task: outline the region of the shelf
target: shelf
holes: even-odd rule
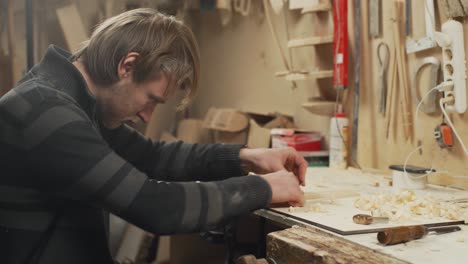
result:
[[[301,12],[301,14],[316,12],[327,11],[331,10],[332,7],[331,6],[329,3],[322,3],[324,4],[320,4],[313,6],[308,6],[303,8]]]
[[[288,48],[293,48],[307,46],[311,46],[323,44],[332,43],[333,41],[333,35],[328,35],[330,36],[322,36],[306,38],[298,39],[293,39],[288,41]]]
[[[335,113],[335,102],[333,101],[313,101],[315,102],[311,102],[303,103],[302,106],[304,108],[310,112],[319,115],[328,116],[332,117]]]
[[[309,72],[310,77],[318,79],[327,78],[332,78],[333,76],[333,70],[325,70],[323,71],[319,71]]]
[[[292,73],[287,71],[275,73],[275,76],[280,77],[284,77],[288,81],[297,81],[311,79],[315,79],[332,78],[333,76],[333,70],[326,70],[322,71],[317,71],[307,72],[309,71],[292,72]]]

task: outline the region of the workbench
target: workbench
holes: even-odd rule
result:
[[[293,212],[289,215],[286,208],[258,209],[255,214],[265,220],[285,229],[269,233],[266,237],[266,256],[273,259],[278,263],[422,263],[426,264],[435,263],[468,263],[468,228],[461,223],[461,231],[439,235],[430,234],[420,239],[401,244],[389,246],[383,246],[377,242],[377,232],[351,235],[344,235],[332,231],[327,227],[313,221],[299,217]],[[369,189],[385,186],[385,182],[389,182],[389,176],[370,173],[365,173],[355,170],[338,171],[325,168],[309,168],[307,174],[307,186],[303,189],[306,193],[325,183],[338,182],[337,191],[346,186],[365,191]],[[425,192],[435,188],[439,194],[450,196],[456,193],[458,197],[463,196],[468,197],[468,192],[434,186],[429,186],[427,190],[419,190]],[[336,215],[341,212],[332,212]],[[387,189],[392,187],[382,187]]]

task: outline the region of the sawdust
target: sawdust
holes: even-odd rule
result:
[[[390,221],[409,220],[413,217],[420,215],[431,218],[440,217],[452,220],[464,219],[467,212],[459,205],[447,202],[440,201],[431,196],[417,197],[413,191],[404,191],[399,193],[379,194],[363,194],[355,201],[354,206],[359,209],[369,211],[371,212],[373,216],[389,217]]]

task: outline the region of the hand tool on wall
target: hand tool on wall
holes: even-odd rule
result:
[[[432,89],[437,86],[437,84],[440,66],[440,61],[435,57],[426,57],[416,63],[416,69],[413,75],[412,82],[411,92],[412,92],[413,101],[415,104],[417,106],[423,98],[419,97],[418,77],[421,70],[427,66],[430,66],[429,78],[429,82],[426,90],[424,93],[428,92]],[[433,91],[425,97],[428,99],[421,103],[419,110],[420,110],[426,113],[434,113],[436,109],[436,95],[437,91],[433,90]]]
[[[381,32],[380,27],[381,29],[381,19],[380,21],[381,13],[381,0],[369,0],[369,19],[368,23],[369,29],[369,36],[375,38],[380,36]]]
[[[402,124],[404,129],[404,133],[405,139],[412,141],[413,137],[413,125],[411,109],[411,105],[409,93],[408,82],[408,75],[406,60],[406,55],[404,51],[404,36],[401,34],[403,26],[403,22],[401,18],[404,16],[403,4],[404,4],[402,0],[393,0],[393,31],[394,45],[396,52],[396,56],[398,75],[398,86],[401,92],[402,98],[402,114],[403,120]]]
[[[380,243],[384,245],[392,245],[406,242],[422,238],[430,232],[434,232],[437,234],[441,234],[458,231],[462,229],[458,226],[431,227],[427,227],[423,225],[418,225],[414,226],[403,226],[397,227],[387,228],[377,234],[377,238]]]
[[[246,16],[250,13],[251,5],[251,0],[233,0],[233,10],[237,12],[244,16]]]
[[[389,138],[390,132],[390,128],[393,120],[393,124],[394,122],[394,111],[396,103],[396,96],[397,98],[396,91],[396,87],[395,83],[397,78],[396,53],[395,49],[393,51],[390,56],[391,56],[391,60],[392,62],[389,75],[390,79],[389,81],[389,85],[387,88],[387,93],[385,117],[385,134],[387,139]]]
[[[406,19],[405,24],[406,36],[410,36],[411,34],[411,0],[405,0],[405,5]]]
[[[357,163],[358,130],[359,106],[360,84],[360,79],[361,69],[360,65],[361,55],[361,33],[360,35],[361,27],[361,0],[354,0],[355,24],[355,46],[354,77],[354,103],[353,107],[352,132],[351,157],[353,162]]]
[[[370,215],[364,214],[358,214],[353,216],[353,222],[357,224],[366,225],[368,225],[378,223],[388,223],[389,219],[388,217],[374,217]]]
[[[410,39],[406,41],[406,53],[412,53],[436,47],[436,43],[434,38],[435,26],[434,0],[425,0],[424,8],[425,14],[425,18],[426,36],[420,39],[415,39],[417,40]]]
[[[379,65],[379,83],[378,81],[379,89],[379,112],[385,116],[386,106],[387,83],[387,71],[389,63],[390,51],[388,45],[384,42],[383,41],[378,44],[377,49],[377,54]]]

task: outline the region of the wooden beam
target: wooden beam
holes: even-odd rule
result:
[[[354,243],[337,236],[325,232],[317,229],[301,227],[296,226],[291,228],[280,231],[269,233],[267,236],[267,258],[272,258],[278,263],[359,263],[363,264],[386,263],[401,264],[406,262],[395,258],[377,251]]]
[[[88,35],[85,28],[80,16],[80,15],[75,3],[61,8],[56,9],[57,16],[65,37],[69,50],[73,51],[77,50],[82,42],[88,40]]]
[[[306,46],[310,46],[324,44],[333,42],[333,35],[328,35],[330,36],[320,36],[305,38],[297,39],[293,39],[288,41],[288,48],[293,48]]]

